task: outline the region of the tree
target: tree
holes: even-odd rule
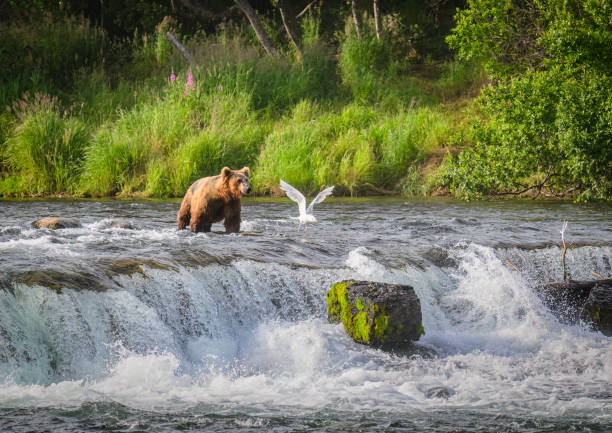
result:
[[[472,146],[451,160],[445,179],[458,196],[469,198],[485,195],[510,194],[516,195],[533,190],[540,192],[544,188],[556,194],[574,196],[577,200],[612,199],[612,43],[611,0],[471,0],[468,8],[457,13],[457,25],[448,40],[463,59],[484,59],[487,69],[496,79],[495,84],[485,89],[479,100],[485,118],[474,125],[470,138]]]
[[[269,54],[275,57],[279,55],[278,50],[264,29],[255,10],[251,6],[247,0],[233,0],[239,8],[246,16],[254,30],[258,39],[268,54]]]

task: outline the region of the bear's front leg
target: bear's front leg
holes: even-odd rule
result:
[[[210,232],[212,224],[207,217],[207,215],[200,209],[198,213],[192,212],[190,224],[190,228],[192,232]]]
[[[224,218],[225,216],[224,225],[227,233],[238,232],[240,231],[241,215],[240,202],[236,203],[231,203],[226,205],[224,209]]]

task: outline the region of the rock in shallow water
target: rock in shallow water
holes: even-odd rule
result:
[[[599,280],[555,282],[542,285],[535,288],[537,294],[543,302],[557,317],[562,323],[575,323],[581,320],[592,325],[593,329],[598,330],[607,335],[612,335],[612,279],[603,279]]]
[[[81,225],[79,221],[73,218],[53,217],[43,218],[35,221],[31,224],[36,228],[47,228],[53,230],[57,229],[74,228],[80,227]]]
[[[419,299],[411,286],[364,281],[342,281],[333,285],[327,294],[328,312],[328,318],[330,322],[342,322],[346,331],[356,342],[389,350],[400,349],[419,339],[424,333],[420,303]]]

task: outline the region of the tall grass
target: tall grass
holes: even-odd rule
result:
[[[125,113],[115,122],[99,130],[94,137],[92,146],[88,149],[83,176],[83,188],[90,195],[139,194],[160,197],[182,195],[191,182],[200,177],[218,173],[225,164],[234,167],[251,164],[255,159],[260,144],[266,131],[266,123],[259,120],[250,107],[250,95],[229,95],[221,92],[214,94],[189,88],[189,93],[185,94],[183,81],[178,79],[166,95],[150,103],[143,104]]]
[[[281,178],[304,191],[313,192],[320,190],[323,186],[333,184],[337,186],[339,193],[346,192],[352,195],[375,192],[379,188],[397,190],[415,164],[423,162],[433,149],[440,146],[451,132],[452,126],[442,112],[426,108],[420,108],[398,113],[385,113],[375,108],[352,104],[339,112],[324,112],[303,102],[298,104],[290,116],[279,123],[266,139],[265,144],[259,155],[254,180],[257,192],[264,193],[273,189]]]
[[[21,124],[17,127],[13,136],[8,140],[6,152],[8,156],[8,164],[22,181],[21,189],[30,194],[46,194],[60,192],[74,193],[76,190],[85,150],[89,140],[89,133],[84,124],[77,119],[71,118],[63,118],[54,110],[48,108],[39,112],[27,115]]]

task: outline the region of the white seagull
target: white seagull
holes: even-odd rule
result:
[[[312,201],[306,209],[306,200],[303,194],[292,186],[280,179],[280,189],[284,191],[288,198],[298,203],[300,215],[299,215],[298,219],[300,223],[298,227],[298,232],[302,224],[306,225],[304,231],[307,232],[307,223],[317,223],[318,221],[313,214],[313,209],[314,205],[321,202],[332,193],[334,186],[329,187],[320,192]]]

